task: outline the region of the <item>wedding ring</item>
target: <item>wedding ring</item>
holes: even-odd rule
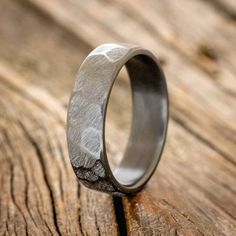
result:
[[[112,44],[105,44],[98,47],[89,54],[80,67],[71,96],[68,109],[67,120],[67,138],[69,154],[72,166],[76,175],[83,184],[88,187],[99,191],[115,193],[135,193],[142,189],[153,174],[157,166],[161,156],[165,142],[168,122],[168,95],[165,77],[158,61],[151,52],[135,45],[114,43]],[[132,124],[129,138],[126,150],[120,163],[114,170],[111,170],[107,157],[105,142],[105,121],[107,108],[110,95],[114,82],[119,72],[125,65],[129,75],[132,92],[132,101],[133,105]]]

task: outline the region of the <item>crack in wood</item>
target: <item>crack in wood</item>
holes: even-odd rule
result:
[[[95,213],[95,223],[97,231],[98,231],[98,235],[101,236],[100,228],[99,228],[97,216],[96,211]]]
[[[25,232],[27,236],[28,234],[28,223],[22,210],[18,204],[15,198],[14,191],[14,187],[13,189],[14,183],[14,166],[9,159],[10,169],[10,179],[11,185],[10,192],[12,200],[15,206],[20,213],[23,218],[23,219],[25,223]]]
[[[28,223],[24,214],[24,213],[21,208],[19,204],[17,203],[14,192],[14,166],[11,160],[8,160],[8,161],[10,168],[10,193],[12,200],[12,201],[16,208],[19,212],[23,219],[25,223],[25,230],[27,236],[28,234]],[[3,134],[7,143],[11,149],[12,150],[14,150],[11,144],[11,143],[10,139],[6,130],[5,131],[4,129]],[[15,224],[14,228],[16,226]]]
[[[124,209],[123,205],[122,198],[121,196],[113,196],[113,202],[115,211],[116,219],[118,226],[120,235],[125,236],[127,235],[127,226],[126,222]]]
[[[82,224],[81,217],[81,205],[78,209],[77,214],[78,216],[78,220],[79,230],[82,236],[86,236],[85,235],[83,231],[83,227],[84,228]],[[80,195],[81,193],[81,187],[79,183],[78,182],[77,189],[77,195],[78,199],[82,196]]]
[[[43,158],[43,155],[38,144],[27,130],[21,121],[19,121],[19,124],[24,132],[26,136],[32,145],[32,146],[35,150],[36,153],[38,157],[38,159],[41,165],[43,170],[43,174],[46,186],[47,186],[49,192],[50,198],[52,202],[52,210],[54,223],[56,230],[58,234],[58,235],[62,236],[57,220],[56,208],[54,199],[53,192],[50,185],[48,178],[46,174],[46,169]]]

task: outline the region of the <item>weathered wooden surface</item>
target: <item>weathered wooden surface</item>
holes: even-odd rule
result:
[[[236,104],[235,100],[236,94],[236,45],[236,7],[234,0],[210,0],[206,1],[190,0],[169,0],[165,1],[143,0],[132,1],[116,0],[112,1],[32,0],[1,0],[0,29],[0,202],[0,235],[152,235],[236,235]],[[161,59],[168,80],[171,108],[171,116],[166,149],[157,171],[145,189],[135,197],[116,198],[89,190],[79,185],[70,166],[65,137],[65,128],[66,108],[75,73],[86,54],[93,48],[104,42],[128,42],[137,43],[153,51]],[[118,159],[127,127],[127,105],[123,102],[129,93],[127,80],[121,79],[114,90],[113,105],[110,109],[110,116],[108,148],[111,156]]]

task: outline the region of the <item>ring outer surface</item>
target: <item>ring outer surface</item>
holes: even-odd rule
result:
[[[116,78],[123,66],[133,57],[139,55],[145,55],[151,58],[157,65],[165,81],[164,74],[156,57],[149,51],[137,45],[121,43],[112,43],[110,44],[104,44],[94,49],[85,59],[81,65],[77,74],[73,91],[70,98],[67,115],[67,140],[70,160],[74,171],[79,180],[87,187],[99,191],[116,194],[130,194],[135,193],[141,190],[154,173],[160,159],[156,163],[155,167],[149,175],[141,177],[141,180],[130,186],[120,184],[115,178],[111,170],[107,157],[105,143],[105,122],[108,103],[111,91]],[[166,122],[165,135],[160,156],[161,156],[164,146],[166,137],[168,122]],[[166,81],[165,82],[167,106],[167,120],[168,118],[168,97]]]

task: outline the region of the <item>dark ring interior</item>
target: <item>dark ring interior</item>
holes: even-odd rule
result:
[[[155,61],[150,57],[146,55],[138,55],[130,59],[126,64],[126,66],[130,79],[132,91],[133,111],[132,125],[128,144],[122,160],[119,166],[114,170],[113,175],[120,184],[127,186],[132,186],[141,182],[140,185],[147,180],[155,169],[156,165],[158,164],[165,140],[168,118],[168,103],[166,83],[163,73]]]

